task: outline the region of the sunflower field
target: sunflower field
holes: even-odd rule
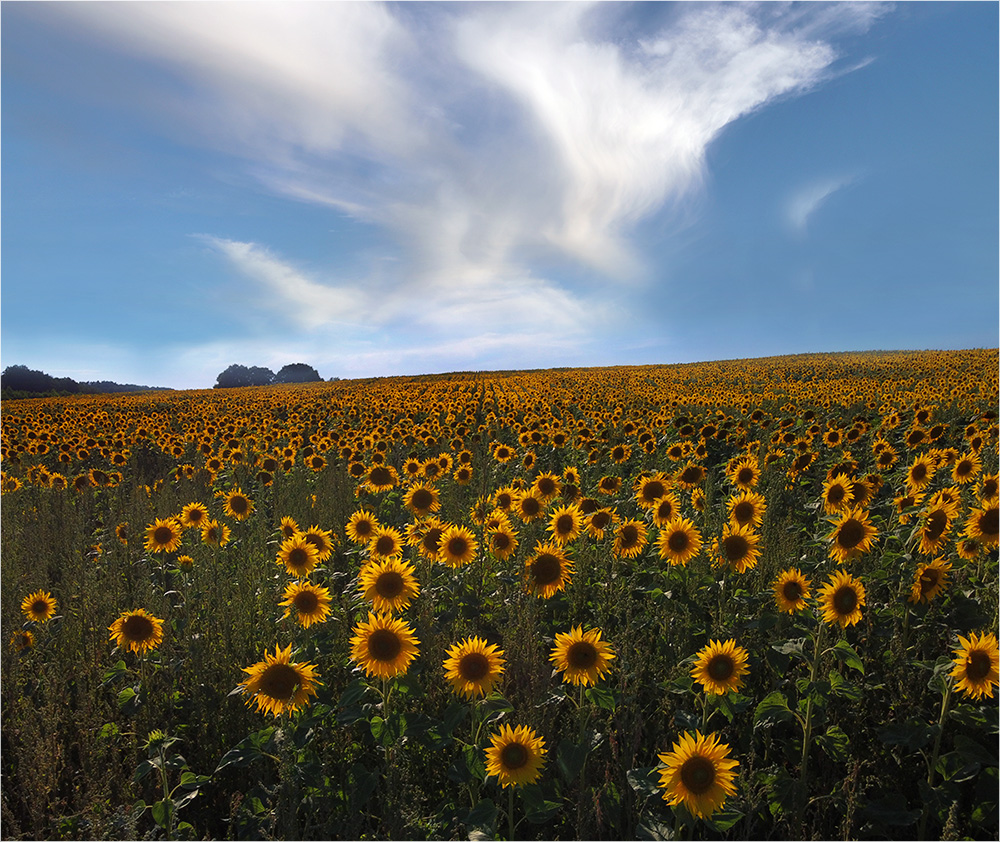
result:
[[[998,352],[991,350],[813,355],[684,365],[449,374],[268,387],[4,401],[2,416],[2,834],[9,839],[998,839]]]

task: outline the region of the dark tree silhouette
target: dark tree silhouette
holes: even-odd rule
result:
[[[280,369],[274,378],[274,383],[294,383],[317,382],[323,380],[316,369],[304,363],[294,363],[286,365]]]
[[[217,376],[217,381],[213,388],[228,388],[252,386],[269,385],[274,382],[274,374],[270,369],[259,367],[248,367],[238,364],[233,364]]]

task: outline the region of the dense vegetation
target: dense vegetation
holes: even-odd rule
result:
[[[166,387],[153,387],[130,384],[119,384],[112,381],[88,381],[78,382],[68,377],[56,378],[39,370],[34,370],[22,365],[13,365],[6,368],[0,376],[0,396],[3,400],[45,396],[50,397],[77,394],[94,394],[162,390]]]
[[[997,838],[997,353],[993,351],[820,355],[688,365],[452,375],[4,402],[2,424],[2,815],[5,838],[654,838]]]

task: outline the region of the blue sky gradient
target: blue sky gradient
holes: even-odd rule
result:
[[[21,3],[2,5],[2,365],[24,364],[56,375],[203,389],[231,362],[271,367],[306,361],[329,378],[464,370],[663,363],[838,350],[996,347],[998,340],[998,5],[994,3],[592,3]]]

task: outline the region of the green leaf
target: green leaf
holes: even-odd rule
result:
[[[618,705],[618,692],[601,685],[597,685],[589,688],[585,691],[585,696],[588,701],[600,708],[614,712]]]
[[[841,639],[830,650],[835,657],[844,663],[850,668],[857,670],[864,675],[864,666],[857,652],[845,640]]]
[[[102,684],[105,685],[112,683],[127,672],[127,668],[124,660],[118,660],[113,666],[103,673],[102,678]]]
[[[158,765],[150,760],[143,760],[137,766],[133,775],[133,783],[138,783],[141,781],[151,772],[158,769]]]
[[[628,771],[626,777],[629,784],[635,792],[648,796],[660,795],[660,790],[658,784],[659,777],[657,773],[659,766],[653,766],[651,767],[640,767]]]
[[[778,653],[796,658],[806,662],[810,660],[804,649],[806,638],[788,639],[771,645],[771,648]]]
[[[652,842],[663,842],[674,839],[674,834],[673,827],[669,824],[652,815],[646,815],[636,827],[636,838],[639,840],[649,840]]]
[[[492,839],[494,835],[498,810],[496,804],[490,799],[480,800],[464,819],[463,823],[470,829],[469,838],[473,840],[473,834],[477,832],[483,835],[481,838]]]
[[[861,689],[847,680],[836,671],[831,671],[828,676],[831,692],[835,695],[855,701],[861,700],[862,695]]]
[[[152,816],[155,822],[161,827],[165,829],[168,827],[168,823],[174,811],[174,804],[168,799],[163,799],[152,804]]]
[[[521,796],[526,818],[533,824],[540,824],[544,823],[556,815],[561,810],[561,804],[545,799],[541,788],[537,785],[531,785],[522,787]]]
[[[786,699],[780,691],[773,691],[758,704],[755,710],[754,723],[767,723],[790,720],[795,718],[794,712],[790,710]]]
[[[721,833],[727,831],[741,819],[745,815],[737,810],[727,809],[712,814],[709,818],[705,819],[705,824],[717,832]]]
[[[839,762],[844,762],[848,759],[850,746],[848,735],[838,726],[834,724],[828,727],[825,733],[817,737],[816,741],[827,755],[833,760]]]
[[[359,807],[366,803],[376,788],[378,781],[377,775],[361,763],[354,763],[350,770],[350,775],[353,785],[350,790],[355,805]]]
[[[935,735],[938,727],[937,725],[930,725],[916,717],[911,717],[904,723],[891,723],[880,729],[877,733],[880,740],[887,745],[901,745],[910,750],[916,750],[928,745]]]
[[[984,743],[964,735],[956,735],[954,740],[955,752],[966,761],[975,762],[987,766],[995,766],[999,763],[996,748],[996,740],[989,741],[992,749]]]
[[[589,746],[577,744],[564,739],[559,743],[557,754],[557,764],[563,777],[567,782],[572,783],[579,775],[586,761],[589,751]]]

